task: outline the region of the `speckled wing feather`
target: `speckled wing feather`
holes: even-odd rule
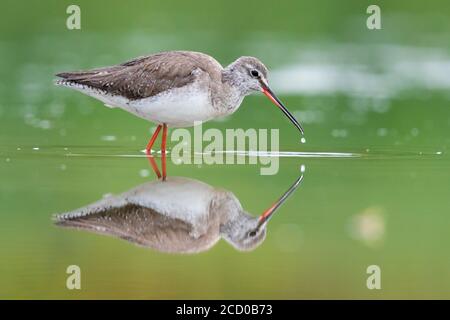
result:
[[[118,207],[95,208],[82,214],[75,214],[71,215],[63,214],[56,216],[55,224],[59,226],[85,230],[96,233],[117,237],[141,246],[148,247],[164,252],[192,253],[202,251],[208,249],[214,242],[215,237],[208,234],[203,234],[196,236],[192,236],[193,226],[189,223],[180,219],[172,218],[164,215],[152,209],[138,205],[129,203]]]
[[[143,246],[154,247],[160,247],[164,241],[171,239],[171,242],[176,241],[180,235],[188,236],[192,229],[191,225],[183,221],[165,216],[152,209],[132,204],[127,204],[120,207],[114,207],[106,208],[83,215],[65,216],[56,220],[56,224],[60,226],[89,230],[98,233],[115,236],[123,239]]]
[[[195,80],[195,69],[205,69],[205,61],[211,58],[201,53],[181,51],[172,51],[170,52],[164,52],[134,59],[119,65],[91,70],[75,72],[65,72],[57,74],[57,76],[74,83],[85,85],[102,90],[111,94],[120,95],[133,100],[154,96],[169,89],[182,87]]]

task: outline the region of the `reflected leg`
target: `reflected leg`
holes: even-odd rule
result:
[[[147,153],[147,157],[153,170],[158,178],[158,179],[161,178],[161,174],[158,167],[156,162],[153,156],[154,155],[148,154]]]

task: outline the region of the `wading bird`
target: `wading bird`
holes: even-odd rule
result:
[[[157,128],[148,143],[146,149],[147,154],[151,154],[151,149],[162,128],[162,137],[161,152],[165,155],[167,132],[168,126],[175,127],[186,127],[215,118],[232,114],[239,107],[245,96],[255,92],[262,92],[282,111],[303,135],[304,131],[300,124],[277,97],[269,87],[267,78],[268,70],[261,61],[253,57],[241,57],[224,68],[212,57],[203,53],[187,51],[168,51],[137,58],[121,64],[112,66],[83,71],[58,73],[56,84],[74,89],[102,101],[106,106],[121,108],[137,116],[158,124]],[[165,173],[163,167],[163,178]]]

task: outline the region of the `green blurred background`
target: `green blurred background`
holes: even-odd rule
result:
[[[266,1],[44,1],[36,2],[3,0],[0,15],[0,298],[180,298],[330,298],[450,298],[450,234],[449,160],[450,96],[450,3],[446,1]],[[242,54],[259,57],[269,68],[272,87],[304,125],[308,143],[300,144],[297,130],[261,95],[246,98],[240,110],[225,120],[208,122],[203,128],[280,128],[281,151],[353,153],[355,158],[282,157],[278,175],[261,177],[258,165],[230,165],[202,166],[169,164],[169,174],[190,177],[234,192],[246,210],[258,215],[282,193],[297,176],[301,164],[306,165],[305,182],[269,224],[267,239],[255,252],[239,253],[223,241],[207,252],[196,255],[169,255],[141,248],[118,239],[54,227],[50,215],[87,205],[108,193],[120,193],[154,178],[141,152],[154,126],[122,111],[108,109],[89,97],[53,85],[54,72],[117,64],[139,55],[174,49],[203,51],[226,65]],[[82,267],[82,290],[68,291],[65,286],[67,268],[71,263]],[[366,268],[374,263],[382,269],[382,290],[366,289]],[[81,7],[81,30],[66,29],[66,7],[74,3]],[[367,30],[367,6],[376,3],[381,7],[382,30]]]

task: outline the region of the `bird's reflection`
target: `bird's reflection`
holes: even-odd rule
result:
[[[198,253],[209,249],[222,238],[239,250],[247,251],[252,250],[259,246],[265,238],[267,223],[277,209],[298,186],[303,179],[301,174],[286,192],[268,209],[258,217],[251,216],[243,209],[239,201],[232,192],[216,188],[197,180],[181,177],[169,177],[165,181],[159,180],[145,183],[117,196],[110,196],[92,204],[74,211],[55,215],[55,223],[59,226],[88,230],[95,233],[104,234],[120,238],[136,244],[164,252],[177,253]]]

